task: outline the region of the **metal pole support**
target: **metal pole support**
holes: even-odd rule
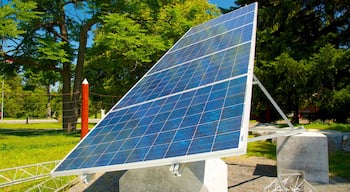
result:
[[[81,120],[81,139],[83,139],[88,132],[88,119],[89,105],[88,107],[89,99],[89,85],[87,80],[85,78],[84,81],[82,83],[82,103]]]

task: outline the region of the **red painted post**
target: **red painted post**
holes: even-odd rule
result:
[[[88,104],[89,96],[89,85],[87,80],[85,78],[84,81],[82,83],[82,101],[81,118],[81,139],[83,139],[88,132],[88,114],[89,108]]]

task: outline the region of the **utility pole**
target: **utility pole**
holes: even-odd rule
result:
[[[3,114],[4,109],[3,111],[4,105],[4,80],[2,80],[2,95],[1,110],[1,120],[3,120],[4,116],[4,112]]]
[[[3,117],[4,117],[3,113],[4,109],[3,111],[4,101],[4,78],[2,81],[2,97],[1,108],[1,112],[0,117],[1,121],[3,121]],[[2,40],[2,42],[0,46],[1,51],[3,52],[4,38],[2,38],[1,42]],[[1,2],[0,6],[3,7],[3,1],[1,0],[0,4]]]
[[[84,81],[82,83],[82,102],[81,119],[81,139],[83,139],[88,132],[88,119],[89,105],[88,107],[89,99],[89,84],[87,80],[85,78]]]

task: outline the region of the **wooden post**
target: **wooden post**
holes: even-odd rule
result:
[[[88,132],[88,116],[89,108],[88,104],[89,96],[89,85],[87,80],[85,78],[84,81],[82,83],[82,101],[81,118],[81,139],[83,139]]]

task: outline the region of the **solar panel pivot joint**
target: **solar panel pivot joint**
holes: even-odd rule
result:
[[[169,169],[170,173],[171,171],[172,173],[175,177],[179,177],[183,174],[181,174],[182,170],[181,169],[181,165],[177,163],[173,164],[172,164]]]

